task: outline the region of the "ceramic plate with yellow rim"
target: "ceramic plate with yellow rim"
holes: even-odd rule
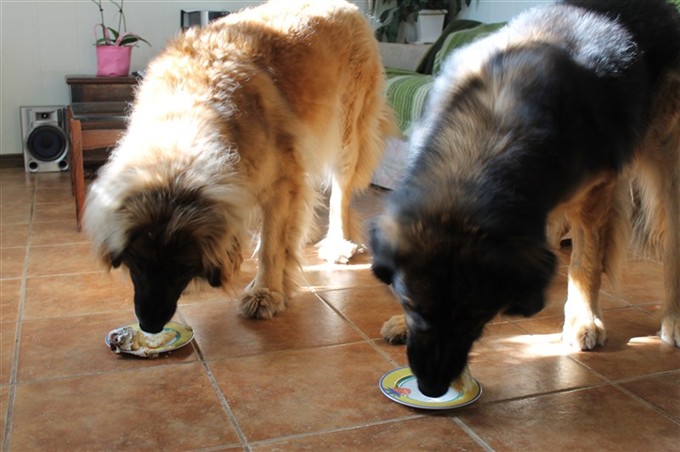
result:
[[[411,407],[432,410],[440,410],[456,408],[471,404],[481,396],[482,390],[481,386],[477,380],[472,378],[467,367],[461,376],[452,383],[448,390],[443,396],[435,398],[426,396],[419,391],[416,379],[409,367],[400,367],[386,373],[380,380],[379,387],[383,394],[393,401]]]
[[[106,345],[113,351],[117,353],[123,353],[150,358],[158,356],[161,353],[172,351],[180,348],[190,343],[194,335],[193,329],[189,326],[174,322],[170,322],[164,326],[163,330],[157,334],[151,334],[142,332],[138,323],[131,324],[120,327],[110,331],[105,339]]]

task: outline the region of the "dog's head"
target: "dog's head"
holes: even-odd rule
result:
[[[116,211],[111,224],[106,226],[109,230],[100,232],[109,240],[99,247],[100,255],[106,266],[115,267],[123,266],[129,271],[134,287],[134,303],[136,316],[143,331],[157,334],[174,315],[179,297],[192,281],[205,282],[214,287],[224,286],[242,262],[239,234],[242,224],[230,224],[226,207],[211,200],[199,190],[175,190],[150,189],[130,194]]]
[[[420,390],[426,395],[435,397],[444,394],[452,381],[460,375],[466,365],[468,354],[475,340],[479,338],[486,324],[499,312],[529,316],[543,308],[544,292],[555,269],[555,256],[540,242],[497,235],[455,218],[444,219],[426,215],[421,216],[387,215],[376,220],[371,229],[370,245],[373,253],[373,272],[381,281],[392,285],[403,307],[408,328],[407,351],[410,366],[417,379]]]

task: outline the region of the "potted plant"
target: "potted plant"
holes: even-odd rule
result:
[[[137,46],[140,41],[150,45],[150,43],[139,35],[127,32],[126,21],[123,9],[124,4],[124,0],[117,1],[113,0],[109,0],[118,10],[118,27],[115,29],[106,25],[102,0],[91,0],[99,9],[101,22],[95,25],[95,43],[97,54],[97,76],[113,77],[120,76],[127,76],[130,68],[131,53],[132,47]],[[101,37],[98,37],[98,32],[101,32]]]
[[[379,20],[381,24],[376,31],[376,36],[380,41],[384,38],[389,42],[396,42],[401,23],[408,23],[412,19],[419,27],[418,34],[420,42],[434,42],[439,36],[443,28],[445,16],[449,10],[453,8],[453,17],[461,11],[463,3],[468,7],[472,0],[382,0],[383,5],[388,4],[388,8],[381,13]]]

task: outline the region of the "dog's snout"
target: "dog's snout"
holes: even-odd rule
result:
[[[139,324],[142,331],[148,333],[152,334],[156,334],[162,332],[165,324],[164,322],[146,322],[140,320]]]
[[[418,379],[418,388],[422,394],[428,397],[434,398],[443,396],[447,391],[449,387],[447,383],[438,383],[424,382]]]

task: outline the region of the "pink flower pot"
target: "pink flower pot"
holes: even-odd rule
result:
[[[97,76],[108,77],[118,77],[127,76],[129,73],[132,47],[128,46],[96,46],[97,56]]]

